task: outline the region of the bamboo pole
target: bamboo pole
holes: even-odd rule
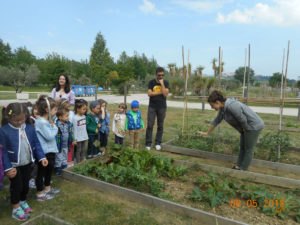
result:
[[[283,93],[282,100],[282,109],[281,107],[282,112],[281,113],[283,112],[285,97],[285,91],[284,91],[287,85],[287,75],[288,69],[289,53],[290,45],[290,41],[288,41],[287,55],[285,69],[285,75],[284,82],[283,91],[282,95]],[[279,144],[278,155],[278,161],[280,161],[280,146]]]
[[[246,105],[248,105],[249,92],[250,78],[250,44],[248,44],[248,70],[247,75],[248,73],[247,82],[247,93],[246,97],[247,95],[246,101]]]
[[[186,75],[185,71],[184,56],[184,47],[182,44],[182,55],[183,69],[183,73],[184,79]],[[185,114],[185,101],[184,103],[183,117],[182,120],[182,135],[184,135],[184,130]],[[186,92],[184,89],[184,99],[186,99]]]
[[[244,70],[243,85],[243,98],[245,98],[245,89],[246,87],[245,86],[246,72],[247,56],[247,48],[245,48],[245,57]]]
[[[189,119],[188,110],[188,104],[187,106],[188,102],[187,89],[188,80],[191,74],[190,73],[191,69],[190,71],[189,68],[188,68],[187,68],[186,78],[185,81],[185,91],[186,95],[185,102],[185,108],[187,121],[187,125],[188,141],[189,139],[189,121],[188,117]],[[186,67],[189,67],[190,59],[190,50],[188,50],[188,58],[187,65],[188,66]]]
[[[222,66],[222,50],[220,45],[219,47],[219,79],[218,90],[221,91],[221,80]]]
[[[280,97],[280,113],[279,130],[279,134],[280,134],[282,127],[282,122],[283,106],[283,85],[284,87],[283,80],[284,67],[285,55],[285,49],[283,49],[283,53],[282,68],[281,80]],[[279,142],[278,149],[278,163],[280,160],[280,154],[281,146]]]

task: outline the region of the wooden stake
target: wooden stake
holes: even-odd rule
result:
[[[282,113],[283,111],[284,105],[285,95],[285,91],[284,91],[287,85],[287,75],[288,69],[289,53],[290,45],[290,41],[288,41],[287,55],[286,64],[285,73],[285,77],[283,89],[282,105]],[[278,158],[278,162],[280,159],[280,147],[279,145]]]
[[[281,81],[280,98],[280,113],[279,130],[279,134],[280,134],[282,126],[282,122],[283,106],[283,85],[284,87],[283,80],[284,67],[285,55],[285,48],[283,51],[282,69]],[[280,160],[281,146],[279,143],[278,148],[278,163]]]
[[[185,78],[185,71],[184,56],[184,46],[182,46],[182,54],[183,68],[183,75]],[[182,136],[184,133],[184,127],[185,113],[185,106],[184,108],[182,122]],[[184,100],[186,97],[186,93],[184,90]]]
[[[221,54],[222,51],[220,45],[219,47],[219,79],[218,90],[221,91],[221,78],[222,64],[222,52]]]
[[[245,57],[244,70],[243,85],[243,98],[245,98],[245,89],[246,87],[245,86],[246,72],[247,56],[247,48],[245,48]]]
[[[191,69],[190,71],[189,68],[188,67],[187,71],[185,81],[185,108],[187,121],[187,125],[188,141],[189,139],[189,122],[188,117],[189,119],[188,110],[188,104],[187,106],[188,102],[187,89],[188,80],[191,74],[190,73]],[[190,59],[190,50],[188,50],[188,55],[187,68],[188,66],[189,67]]]
[[[248,75],[247,80],[248,78],[247,83],[247,92],[246,105],[248,105],[249,92],[250,78],[250,43],[248,46],[248,73],[247,73]]]

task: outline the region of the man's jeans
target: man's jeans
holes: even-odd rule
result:
[[[148,108],[147,129],[146,132],[146,146],[151,146],[152,142],[152,134],[156,115],[157,117],[157,131],[155,141],[155,145],[160,145],[162,141],[164,121],[166,113],[166,108],[158,109],[156,109],[149,107]]]

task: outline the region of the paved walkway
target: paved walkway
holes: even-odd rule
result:
[[[133,94],[129,96],[127,96],[127,103],[129,103],[134,100],[138,100],[139,101],[141,105],[148,105],[149,101],[149,97],[145,94]],[[275,114],[279,115],[279,108],[277,107],[268,107],[254,106],[250,106],[251,109],[258,113],[264,113]],[[102,98],[108,102],[110,104],[116,103],[117,104],[124,102],[124,96],[112,95],[98,95],[98,99]],[[298,109],[296,108],[285,108],[283,111],[283,115],[293,116],[297,116],[298,114]],[[168,107],[183,108],[184,106],[184,102],[178,101],[167,101],[167,103]],[[202,103],[200,102],[198,103],[188,103],[188,108],[191,109],[202,109]],[[0,106],[6,105],[12,102],[14,102],[17,100],[0,100]],[[96,100],[95,99],[94,95],[93,97],[81,97],[84,99],[88,101]],[[211,110],[211,108],[209,104],[205,104],[205,109],[207,109]],[[31,99],[28,101],[33,103],[37,100],[35,99]],[[25,101],[21,100],[18,102],[29,102]]]

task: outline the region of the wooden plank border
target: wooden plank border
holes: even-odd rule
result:
[[[193,218],[198,219],[201,224],[210,225],[246,225],[246,223],[241,222],[210,213],[193,208],[166,200],[149,195],[105,182],[92,178],[74,173],[68,170],[63,170],[62,177],[68,180],[78,183],[86,185],[98,191],[112,194],[128,200],[141,203],[141,204],[156,208],[177,214],[183,216],[189,216]]]
[[[53,223],[56,225],[72,225],[71,223],[67,222],[64,221],[58,218],[57,218],[45,213],[43,213],[39,215],[21,224],[22,225],[29,225],[33,223],[33,222],[37,222],[41,219],[45,219],[44,218],[51,220],[49,221]]]
[[[173,142],[177,140],[177,138],[176,138],[162,144],[162,150],[165,151],[173,153],[182,154],[182,155],[198,157],[203,158],[210,159],[218,161],[225,162],[235,163],[237,160],[237,156],[229,155],[218,153],[192,149],[172,145]],[[255,166],[259,168],[270,169],[275,171],[294,174],[300,177],[300,166],[288,164],[273,162],[267,161],[265,160],[253,159],[251,163],[252,166]]]

